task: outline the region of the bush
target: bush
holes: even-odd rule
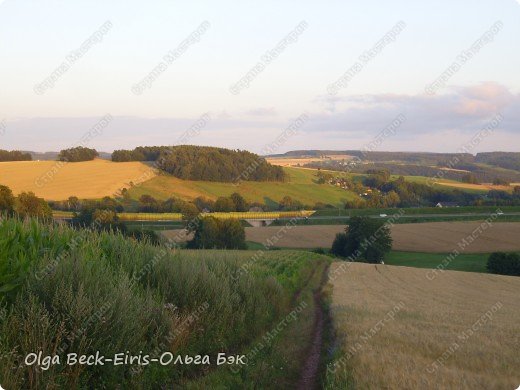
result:
[[[98,152],[94,149],[91,149],[83,147],[76,147],[73,148],[61,150],[58,156],[58,161],[74,162],[89,161],[99,156]]]
[[[487,268],[490,273],[505,275],[520,276],[520,255],[516,253],[511,253],[495,252],[490,255],[488,259]]]
[[[346,233],[338,233],[332,245],[331,251],[334,255],[342,257],[347,257],[351,260],[356,261],[365,261],[371,263],[381,263],[384,259],[385,254],[391,250],[392,244],[392,240],[389,227],[381,221],[366,217],[353,217],[350,221],[349,225],[346,229]]]
[[[36,217],[44,219],[52,218],[52,210],[44,199],[38,197],[32,192],[22,192],[17,198],[15,204],[15,210],[17,214],[24,218],[27,217]]]
[[[188,242],[188,248],[199,249],[247,249],[245,241],[245,230],[239,220],[233,219],[219,219],[212,217],[207,217],[199,220],[194,229],[194,238]]]

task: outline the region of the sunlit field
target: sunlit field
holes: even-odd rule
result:
[[[333,289],[331,310],[338,341],[334,362],[328,367],[328,388],[335,389],[348,387],[366,389],[397,388],[432,389],[446,388],[461,389],[515,389],[520,382],[518,325],[520,321],[520,278],[451,271],[433,274],[430,270],[402,267],[353,263],[334,263],[328,276]]]

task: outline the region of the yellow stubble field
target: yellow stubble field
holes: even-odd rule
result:
[[[428,270],[414,268],[354,263],[334,263],[329,274],[329,281],[333,289],[331,310],[341,352],[328,368],[328,387],[335,388],[354,384],[355,388],[405,389],[516,389],[520,383],[520,299],[520,278],[516,277],[449,271],[441,273],[431,280],[427,276]]]
[[[23,191],[32,191],[38,196],[50,200],[64,200],[71,196],[76,196],[80,198],[100,198],[104,196],[112,196],[121,189],[130,187],[130,182],[139,183],[150,179],[156,176],[156,172],[147,165],[140,162],[132,162],[116,163],[101,159],[97,159],[93,161],[72,163],[66,163],[55,161],[38,161],[0,162],[0,184],[10,187],[15,195]]]

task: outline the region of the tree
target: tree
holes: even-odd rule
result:
[[[75,211],[79,210],[81,204],[79,199],[75,196],[70,196],[67,201],[67,205],[69,210],[73,210]]]
[[[244,212],[248,210],[248,204],[246,201],[239,193],[235,192],[230,197],[234,204],[234,207],[236,211],[240,212]]]
[[[474,184],[480,184],[478,180],[474,174],[470,173],[463,175],[461,179],[463,183]]]
[[[246,249],[245,236],[245,230],[239,220],[233,219],[219,219],[212,217],[205,217],[197,221],[194,228],[194,238],[188,242],[188,248],[197,249]]]
[[[52,218],[52,211],[47,203],[44,199],[38,197],[32,192],[23,192],[16,198],[15,211],[22,217],[36,217],[45,219]]]
[[[94,149],[91,149],[79,146],[79,147],[61,150],[58,156],[58,161],[74,162],[89,161],[99,156],[98,152]]]
[[[221,197],[219,197],[215,203],[214,208],[215,212],[231,212],[236,211],[235,204],[231,198]]]
[[[362,217],[352,217],[348,226],[345,230],[347,232],[338,234],[335,239],[332,246],[331,252],[337,256],[348,257],[354,261],[365,261],[371,263],[381,263],[386,253],[390,251],[392,246],[392,240],[389,227],[381,221],[372,218]]]
[[[509,186],[510,184],[510,182],[508,180],[496,177],[493,181],[493,185]]]
[[[489,256],[487,264],[487,268],[490,273],[505,275],[520,276],[520,256],[516,253],[511,253],[495,252]]]
[[[149,195],[145,194],[146,195],[142,195],[139,199],[139,204],[138,208],[140,212],[159,212],[160,206],[159,207],[159,202],[153,197]]]
[[[303,207],[302,203],[298,201],[293,199],[290,196],[286,196],[279,202],[279,206],[280,210],[287,211],[301,210]]]
[[[9,214],[13,212],[14,207],[15,203],[15,199],[12,192],[10,188],[6,186],[0,185],[0,213],[5,212],[9,213]]]

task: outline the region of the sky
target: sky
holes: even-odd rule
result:
[[[93,147],[102,152],[145,145],[173,145],[182,143],[244,149],[263,154],[300,149],[371,150],[457,152],[471,145],[470,151],[520,151],[520,0],[361,1],[190,1],[58,1],[0,0],[0,149],[52,151],[75,146]]]

